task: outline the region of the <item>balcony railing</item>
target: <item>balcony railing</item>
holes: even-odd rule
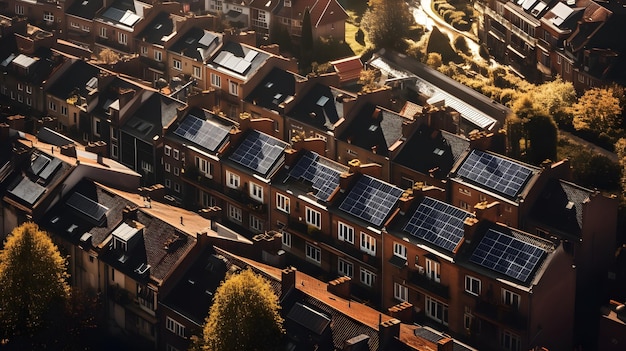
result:
[[[511,24],[507,19],[500,15],[489,7],[485,7],[485,14],[496,20],[497,22],[503,25],[506,29],[515,34],[524,40],[529,44],[535,47],[537,43],[537,39],[531,36],[519,28]]]
[[[434,293],[442,298],[449,299],[450,295],[448,286],[429,278],[426,274],[414,270],[409,273],[409,282],[414,285],[424,290]]]
[[[518,309],[512,306],[500,304],[493,301],[478,298],[476,303],[475,314],[493,322],[493,323],[506,325],[507,327],[511,327],[518,330],[525,330],[527,325],[526,317],[521,314]]]

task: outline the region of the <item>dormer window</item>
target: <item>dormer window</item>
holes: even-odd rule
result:
[[[112,247],[114,250],[118,250],[124,253],[131,251],[133,247],[137,240],[141,235],[137,235],[139,234],[143,227],[142,225],[133,221],[121,223],[112,233],[113,238]]]
[[[127,250],[127,242],[116,237],[114,237],[113,248],[116,250],[120,250],[124,252],[128,251]]]

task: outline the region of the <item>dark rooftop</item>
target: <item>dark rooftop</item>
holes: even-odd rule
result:
[[[315,84],[306,94],[299,99],[297,105],[288,113],[290,117],[321,130],[326,130],[330,131],[334,130],[334,125],[339,119],[344,117],[343,104],[343,97],[353,97],[345,93],[331,87],[320,84]]]
[[[153,139],[157,136],[161,136],[163,128],[171,123],[177,116],[177,109],[185,104],[160,93],[155,92],[147,99],[124,125],[121,129],[124,132],[137,138],[148,142],[152,145]]]
[[[156,15],[150,23],[146,25],[142,32],[137,35],[137,39],[153,44],[159,44],[161,45],[166,42],[166,38],[168,38],[174,31],[174,21],[170,14],[163,11]]]
[[[216,69],[235,77],[240,77],[246,80],[257,71],[257,69],[269,59],[270,55],[253,47],[247,46],[236,42],[230,41],[223,45],[223,46],[208,64],[214,69]]]
[[[213,52],[221,43],[221,35],[216,33],[210,32],[197,27],[192,27],[185,33],[173,44],[171,46],[169,50],[187,57],[192,58],[200,62],[204,62],[211,56]]]
[[[76,94],[85,98],[93,88],[88,82],[97,79],[100,69],[82,60],[77,60],[47,89],[47,92],[54,97],[64,100]]]
[[[295,93],[295,89],[296,79],[294,74],[278,68],[273,68],[265,77],[244,100],[246,101],[273,111],[282,111],[285,104],[293,100]]]
[[[103,4],[103,0],[77,0],[66,10],[67,14],[72,15],[83,18],[89,20],[93,20],[97,12],[102,8]]]

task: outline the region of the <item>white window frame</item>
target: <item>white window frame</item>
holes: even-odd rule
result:
[[[31,106],[32,104],[32,98],[29,96],[27,96],[26,99],[26,104],[27,106]]]
[[[46,22],[54,22],[55,20],[54,15],[53,13],[48,11],[44,11],[43,16],[43,20]]]
[[[56,112],[57,110],[56,102],[52,100],[50,100],[49,103],[48,108],[51,110]]]
[[[360,247],[361,251],[366,253],[372,256],[376,256],[376,238],[367,234],[368,233],[360,232]]]
[[[258,232],[263,232],[264,229],[263,222],[259,217],[252,215],[250,215],[249,218],[249,227],[254,230]]]
[[[90,26],[86,25],[82,25],[82,31],[86,32],[90,32]]]
[[[448,325],[449,318],[448,311],[448,305],[427,295],[425,297],[425,308],[427,317],[445,325]]]
[[[262,203],[264,200],[263,192],[263,188],[261,185],[251,182],[250,181],[249,193],[250,197]]]
[[[61,105],[60,108],[61,115],[66,116],[68,115],[68,110],[67,106]]]
[[[240,176],[232,172],[228,171],[226,171],[226,184],[228,188],[235,189],[239,189],[241,182]]]
[[[102,136],[101,135],[101,120],[98,118],[94,118],[93,121],[93,134],[98,137]]]
[[[214,73],[211,73],[210,75],[211,81],[211,85],[215,87],[221,88],[221,76],[218,75]]]
[[[99,34],[99,36],[102,38],[106,38],[104,39],[108,38],[107,33],[107,28],[105,27],[100,27]]]
[[[172,147],[168,145],[165,145],[164,148],[164,153],[166,156],[170,156],[171,154]]]
[[[166,319],[166,329],[171,332],[175,334],[184,338],[185,336],[185,326],[171,318],[171,317],[167,316]]]
[[[22,91],[24,89],[24,85],[20,82],[18,82],[17,85],[17,89],[18,91]]]
[[[162,61],[162,52],[158,50],[155,50],[154,53],[154,60],[160,62]]]
[[[375,283],[376,278],[376,274],[364,268],[360,268],[360,282],[365,285],[369,287],[372,287]]]
[[[276,193],[276,208],[279,210],[288,214],[290,213],[290,198],[282,194],[278,193]]]
[[[440,282],[441,278],[440,273],[440,263],[436,261],[426,258],[426,274],[428,278],[435,281],[436,282]]]
[[[353,278],[354,270],[354,265],[350,262],[341,258],[338,258],[338,271],[339,275],[348,277]]]
[[[192,76],[196,78],[202,79],[202,72],[201,67],[197,66],[192,66]]]
[[[238,96],[239,85],[237,82],[231,81],[229,79],[229,92],[231,95]]]
[[[178,70],[182,70],[182,61],[181,61],[177,59],[173,59],[173,61],[172,65],[173,69]]]
[[[394,282],[394,297],[395,299],[403,302],[408,301],[408,288],[405,286],[396,282]]]
[[[459,208],[464,209],[462,210],[470,211],[470,207],[469,203],[466,202],[462,200],[459,200]]]
[[[501,334],[501,346],[503,350],[510,351],[521,351],[521,338],[516,334],[512,333],[508,330],[504,330]]]
[[[282,245],[285,247],[291,248],[292,246],[292,237],[291,233],[282,231]]]
[[[229,203],[228,208],[228,215],[230,219],[236,222],[241,223],[242,223],[242,210],[239,208]]]
[[[407,247],[404,245],[400,243],[396,242],[394,242],[393,250],[393,254],[396,256],[397,256],[406,260],[407,258]]]
[[[165,180],[165,184],[164,184],[166,188],[169,188],[167,189],[171,188],[171,179],[167,178]]]
[[[173,172],[175,176],[179,176],[180,174],[180,168],[178,167],[174,167],[173,170]]]
[[[24,15],[24,6],[19,4],[16,4],[15,7],[15,14],[18,15]]]
[[[145,56],[144,57],[148,55],[148,47],[146,46],[141,46],[140,48],[141,56]]]
[[[520,305],[521,297],[519,294],[503,288],[502,291],[502,304],[509,306],[513,308],[518,309]]]
[[[146,173],[150,173],[154,172],[154,168],[152,164],[151,163],[144,160],[141,160],[141,169]]]
[[[27,84],[26,87],[26,93],[28,94],[32,94],[32,86]]]
[[[321,229],[321,213],[309,207],[305,207],[305,219],[307,224],[312,226],[318,229]]]
[[[118,35],[118,43],[123,45],[127,45],[128,43],[128,34],[124,32],[119,32]]]
[[[338,223],[338,240],[347,242],[349,243],[354,244],[354,227],[348,225],[340,221]]]
[[[195,165],[204,176],[211,179],[213,178],[213,164],[209,161],[203,158],[196,156],[195,157]]]
[[[472,295],[479,296],[481,293],[481,280],[472,276],[466,275],[465,278],[465,291],[470,294]]]
[[[173,149],[173,158],[177,160],[179,160],[180,156],[180,151],[177,149]]]
[[[317,247],[311,244],[307,243],[305,245],[305,252],[307,259],[314,262],[318,264],[321,264],[321,250]]]

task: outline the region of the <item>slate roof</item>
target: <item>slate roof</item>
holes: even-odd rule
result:
[[[102,8],[103,4],[103,0],[76,0],[66,11],[67,14],[72,15],[83,18],[89,20],[93,20],[97,12]]]
[[[60,55],[61,60],[56,59],[54,54],[50,48],[40,47],[34,54],[30,55],[17,53],[17,48],[8,55],[0,64],[0,70],[12,72],[20,77],[25,81],[41,85],[51,74],[55,67],[60,66],[65,58]],[[12,46],[9,39],[7,47],[3,46],[3,52]]]
[[[263,65],[270,57],[270,54],[253,47],[248,46],[237,42],[230,41],[225,44],[222,47],[207,64],[213,69],[227,74],[234,77],[242,79],[246,81],[255,74],[259,67]],[[247,65],[245,69],[238,70],[233,62]]]
[[[288,114],[288,116],[318,129],[331,131],[334,129],[334,125],[339,119],[344,117],[343,104],[340,100],[342,96],[352,97],[351,95],[337,89],[317,83],[305,94],[299,99],[296,105]]]
[[[469,141],[453,134],[432,129],[426,125],[421,125],[413,135],[408,138],[402,149],[393,161],[406,167],[424,174],[429,174],[431,170],[435,170],[432,175],[439,179],[445,179],[457,160],[461,153],[469,147]]]
[[[170,46],[169,51],[177,53],[196,60],[200,62],[204,62],[211,57],[214,51],[218,48],[222,41],[222,35],[217,33],[207,31],[197,27],[192,27],[183,34]]]
[[[142,40],[149,43],[163,45],[169,38],[171,34],[175,32],[174,20],[171,15],[167,12],[161,11],[153,18],[151,22],[147,24],[145,28],[138,34],[136,38],[141,41]]]
[[[582,236],[583,216],[583,205],[590,197],[594,193],[593,191],[563,180],[550,179],[541,192],[531,211],[532,218],[551,227],[564,232],[578,238]]]
[[[124,124],[121,129],[124,132],[146,142],[152,144],[154,136],[161,136],[163,128],[169,125],[173,120],[177,118],[177,108],[184,106],[184,103],[159,93],[153,93]]]
[[[143,10],[147,5],[140,3],[142,2],[131,0],[117,0],[107,8],[100,12],[98,17],[105,22],[111,23],[117,26],[122,27],[133,28],[143,17]]]
[[[119,100],[120,92],[130,90],[135,91],[135,97],[144,91],[143,87],[115,76],[112,81],[109,82],[107,86],[98,86],[98,94],[99,96],[97,105],[92,111],[93,115],[99,116],[105,120],[109,118],[108,111],[109,108],[120,109]]]
[[[72,144],[76,144],[75,141],[67,137],[66,136],[46,127],[42,127],[38,132],[37,137],[39,140],[52,145],[58,146],[62,146]]]
[[[393,112],[369,103],[363,106],[356,114],[339,138],[340,139],[367,150],[376,150],[375,153],[384,156],[388,156],[390,147],[402,138],[402,125],[407,119]]]
[[[47,93],[59,99],[64,100],[77,93],[79,95],[85,97],[89,94],[90,89],[87,87],[87,83],[91,80],[98,77],[100,70],[99,68],[82,60],[76,60],[52,85],[47,88]]]
[[[281,111],[285,108],[282,104],[290,102],[294,98],[295,92],[296,79],[295,74],[278,68],[273,68],[261,81],[244,100],[245,101],[265,108],[274,111]]]
[[[186,115],[182,117],[178,123],[173,123],[168,129],[166,134],[169,139],[177,140],[182,143],[185,143],[189,146],[197,146],[202,151],[207,151],[215,154],[229,138],[230,134],[224,135],[224,131],[233,127],[234,123],[229,123],[219,118],[209,111],[196,107],[192,107],[187,111]],[[213,135],[211,135],[206,139],[197,134],[193,135],[190,133],[183,136],[177,133],[179,128],[185,124],[187,119],[197,119],[202,120],[203,125],[198,129],[198,133],[217,132]],[[202,142],[204,140],[207,142]]]

